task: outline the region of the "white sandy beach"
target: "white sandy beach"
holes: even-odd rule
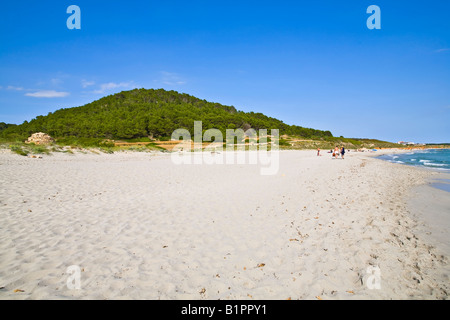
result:
[[[0,299],[327,299],[447,299],[449,290],[448,252],[445,233],[437,234],[424,215],[442,214],[449,206],[449,197],[444,195],[435,207],[430,201],[424,209],[411,203],[415,188],[439,174],[429,171],[390,163],[370,157],[367,153],[347,153],[345,160],[332,160],[329,153],[317,158],[315,151],[281,151],[279,172],[275,175],[262,176],[258,165],[175,165],[168,154],[133,153],[121,154],[63,154],[43,155],[42,159],[25,158],[5,151],[0,156]],[[69,289],[67,267],[77,265],[81,271],[81,289]],[[379,270],[379,289],[371,287],[369,270]]]

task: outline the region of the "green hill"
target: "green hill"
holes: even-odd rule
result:
[[[10,127],[17,126],[14,124],[10,124],[2,122],[0,122],[0,132]]]
[[[318,130],[292,125],[288,125],[279,120],[260,113],[238,111],[234,107],[199,99],[190,95],[161,89],[136,89],[107,96],[83,106],[63,109],[58,110],[45,116],[39,116],[29,122],[25,121],[22,125],[8,127],[0,132],[0,138],[12,140],[24,140],[34,132],[44,132],[55,138],[78,138],[119,139],[160,138],[165,139],[171,136],[172,132],[179,128],[188,129],[193,135],[194,121],[202,121],[204,130],[214,128],[221,130],[225,136],[226,129],[280,129],[280,135],[291,135],[314,139],[332,137],[331,132]]]

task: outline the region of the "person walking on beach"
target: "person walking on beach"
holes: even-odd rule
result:
[[[317,156],[320,156],[320,148],[318,148],[317,151]]]
[[[342,145],[341,154],[341,158],[344,159],[345,151],[345,149]]]

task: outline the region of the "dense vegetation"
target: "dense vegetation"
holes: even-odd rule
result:
[[[226,106],[218,103],[208,102],[186,94],[160,89],[134,89],[105,97],[83,106],[58,110],[45,116],[39,116],[29,122],[25,121],[22,125],[5,127],[0,133],[0,138],[12,140],[24,140],[34,132],[44,132],[56,138],[64,138],[117,139],[138,139],[150,137],[160,139],[168,139],[174,130],[181,128],[188,129],[193,135],[194,121],[203,121],[203,130],[214,128],[221,130],[225,136],[226,129],[279,129],[281,135],[285,134],[314,139],[332,137],[331,132],[318,130],[292,125],[288,125],[279,120],[272,118],[260,113],[238,111],[232,106]]]
[[[17,126],[14,124],[9,124],[2,122],[0,122],[0,131],[1,131],[8,128],[9,127]]]
[[[280,147],[284,141],[283,145],[288,147],[290,149],[315,149],[319,148],[325,151],[332,149],[336,146],[340,147],[344,147],[347,149],[362,149],[366,148],[369,149],[392,148],[401,148],[405,146],[394,143],[373,139],[350,138],[338,137],[324,137],[317,139],[304,139],[297,137],[287,137],[284,139],[280,139]]]

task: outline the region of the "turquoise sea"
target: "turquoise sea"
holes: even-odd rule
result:
[[[383,155],[378,158],[394,163],[416,166],[417,167],[427,168],[446,173],[450,173],[450,149],[426,149],[424,150],[415,150],[407,153],[397,154]],[[434,183],[434,186],[444,190],[450,192],[450,181],[446,179],[441,179],[442,181]]]

